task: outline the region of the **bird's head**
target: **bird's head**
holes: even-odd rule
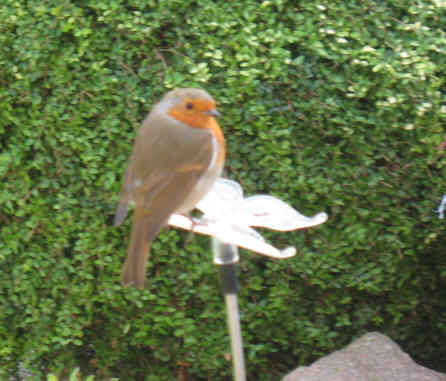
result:
[[[215,100],[204,90],[191,88],[184,88],[171,91],[165,95],[161,103],[166,103],[169,105],[167,111],[168,115],[183,123],[195,128],[208,128],[209,125],[215,123],[214,117],[221,115],[216,108]]]

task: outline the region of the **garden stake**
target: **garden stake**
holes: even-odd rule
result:
[[[234,381],[246,381],[246,374],[242,341],[240,321],[238,306],[237,293],[239,290],[239,286],[237,277],[235,264],[239,259],[238,248],[234,245],[221,242],[216,237],[212,237],[214,262],[218,267],[222,291],[225,300],[227,312],[227,318],[230,336],[234,377]]]
[[[296,249],[290,246],[280,250],[270,244],[256,231],[251,227],[261,227],[283,232],[305,229],[319,225],[325,222],[328,217],[326,213],[321,212],[311,217],[306,217],[281,200],[267,195],[258,195],[244,198],[240,184],[228,179],[219,178],[204,199],[199,202],[197,208],[204,214],[198,221],[184,215],[174,214],[169,218],[169,225],[212,237],[213,259],[218,268],[222,290],[226,304],[231,344],[233,368],[235,381],[246,381],[246,374],[237,297],[239,289],[235,265],[239,260],[238,247],[277,259],[292,258],[296,253]]]

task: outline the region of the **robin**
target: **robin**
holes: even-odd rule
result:
[[[145,118],[135,140],[129,163],[124,175],[119,204],[114,221],[115,226],[121,225],[127,213],[127,206],[130,201],[134,201],[134,212],[130,242],[122,273],[121,284],[125,287],[135,286],[143,289],[146,276],[146,265],[149,255],[150,245],[173,213],[187,214],[204,197],[222,171],[225,158],[225,145],[223,133],[215,118],[221,114],[216,110],[215,100],[206,91],[199,89],[185,88],[169,91]]]

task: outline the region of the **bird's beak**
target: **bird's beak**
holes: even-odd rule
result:
[[[215,109],[211,109],[204,112],[207,115],[215,117],[221,116],[221,113]]]

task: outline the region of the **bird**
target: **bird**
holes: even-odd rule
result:
[[[135,139],[127,168],[124,173],[118,207],[114,219],[114,226],[120,226],[126,217],[129,202],[134,204],[131,237],[121,275],[121,286],[126,287],[134,286],[139,289],[143,289],[146,281],[146,269],[151,243],[167,223],[171,215],[175,213],[187,215],[208,192],[223,170],[226,155],[224,135],[216,119],[220,115],[213,97],[203,89],[191,88],[180,88],[168,92],[152,109],[143,121]]]

